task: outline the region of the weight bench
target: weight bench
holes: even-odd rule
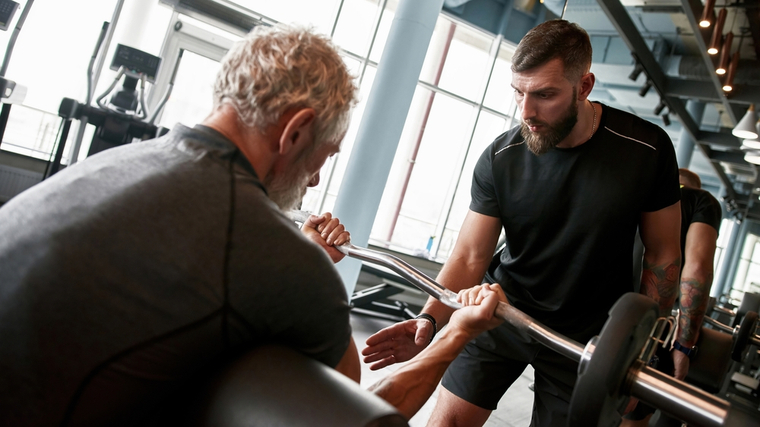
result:
[[[201,392],[182,391],[157,415],[141,423],[141,427],[169,425],[192,427],[303,427],[326,426],[357,427],[408,427],[408,422],[394,407],[381,398],[362,388],[358,384],[327,366],[286,347],[269,345],[251,350],[206,379],[197,382],[190,388]]]

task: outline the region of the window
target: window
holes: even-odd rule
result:
[[[441,15],[436,25],[371,235],[373,243],[395,247],[441,260],[448,257],[468,207],[472,168],[484,148],[499,134],[513,125],[514,106],[509,69],[513,46],[496,37]],[[37,0],[20,37],[7,77],[29,86],[26,107],[14,108],[2,149],[14,149],[25,154],[48,159],[53,148],[60,123],[56,111],[63,96],[83,101],[86,93],[85,72],[103,21],[110,21],[117,0],[73,0],[68,2]],[[376,72],[399,0],[238,0],[236,4],[272,20],[313,26],[317,31],[331,35],[360,87],[360,100],[340,152],[325,163],[318,187],[308,189],[301,208],[318,213],[333,209]],[[125,2],[111,47],[120,42],[162,57],[164,61],[154,88],[147,93],[151,111],[163,97],[180,48],[184,50],[172,95],[155,123],[172,128],[178,122],[192,127],[210,112],[212,87],[219,60],[237,36],[182,15],[173,15],[171,8],[152,2]],[[116,74],[107,69],[112,53],[108,53],[95,96],[104,91]],[[79,157],[85,157],[90,136],[86,136]],[[67,37],[53,38],[40,36],[58,31]],[[65,64],[52,74],[50,64]],[[9,32],[0,34],[0,43],[7,42]],[[178,31],[173,25],[180,19],[185,25]]]

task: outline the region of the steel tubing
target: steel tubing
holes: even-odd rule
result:
[[[704,322],[708,323],[712,325],[718,329],[731,334],[736,334],[738,331],[738,326],[733,328],[707,316],[704,317]],[[752,345],[760,347],[760,337],[756,334],[752,334],[749,339],[749,341]]]
[[[450,307],[456,309],[461,308],[461,304],[457,300],[457,293],[454,292],[444,287],[420,272],[404,261],[397,257],[390,254],[359,247],[349,243],[335,247],[339,250],[350,257],[382,265],[389,268],[404,278],[408,280],[417,287],[440,301]]]
[[[582,358],[585,348],[575,341],[567,338],[536,321],[531,317],[510,305],[502,302],[497,308],[495,313],[497,317],[506,321],[515,327],[518,331],[531,337],[540,343],[557,352],[579,363]]]
[[[676,418],[685,422],[690,425],[705,427],[719,427],[724,426],[730,410],[730,403],[690,385],[677,380],[670,376],[648,367],[643,367],[640,371],[633,370],[629,373],[634,377],[631,382],[630,395],[648,403],[657,402],[655,406]]]

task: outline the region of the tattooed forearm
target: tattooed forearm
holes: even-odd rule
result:
[[[650,297],[658,303],[661,316],[669,316],[674,304],[678,290],[677,284],[680,271],[680,258],[671,263],[659,265],[653,265],[644,260],[641,283],[641,293]]]
[[[680,332],[677,340],[684,345],[692,345],[696,342],[705,312],[709,296],[709,290],[713,275],[709,275],[705,280],[683,277],[680,283],[680,289],[679,308],[681,312],[679,319]]]

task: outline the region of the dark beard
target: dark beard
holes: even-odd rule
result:
[[[544,154],[556,146],[570,134],[573,128],[577,123],[578,116],[577,95],[576,90],[574,90],[571,104],[568,108],[566,116],[558,122],[552,124],[537,122],[545,126],[549,129],[545,135],[531,132],[528,125],[524,122],[521,125],[521,133],[526,143],[529,150],[538,156]]]

